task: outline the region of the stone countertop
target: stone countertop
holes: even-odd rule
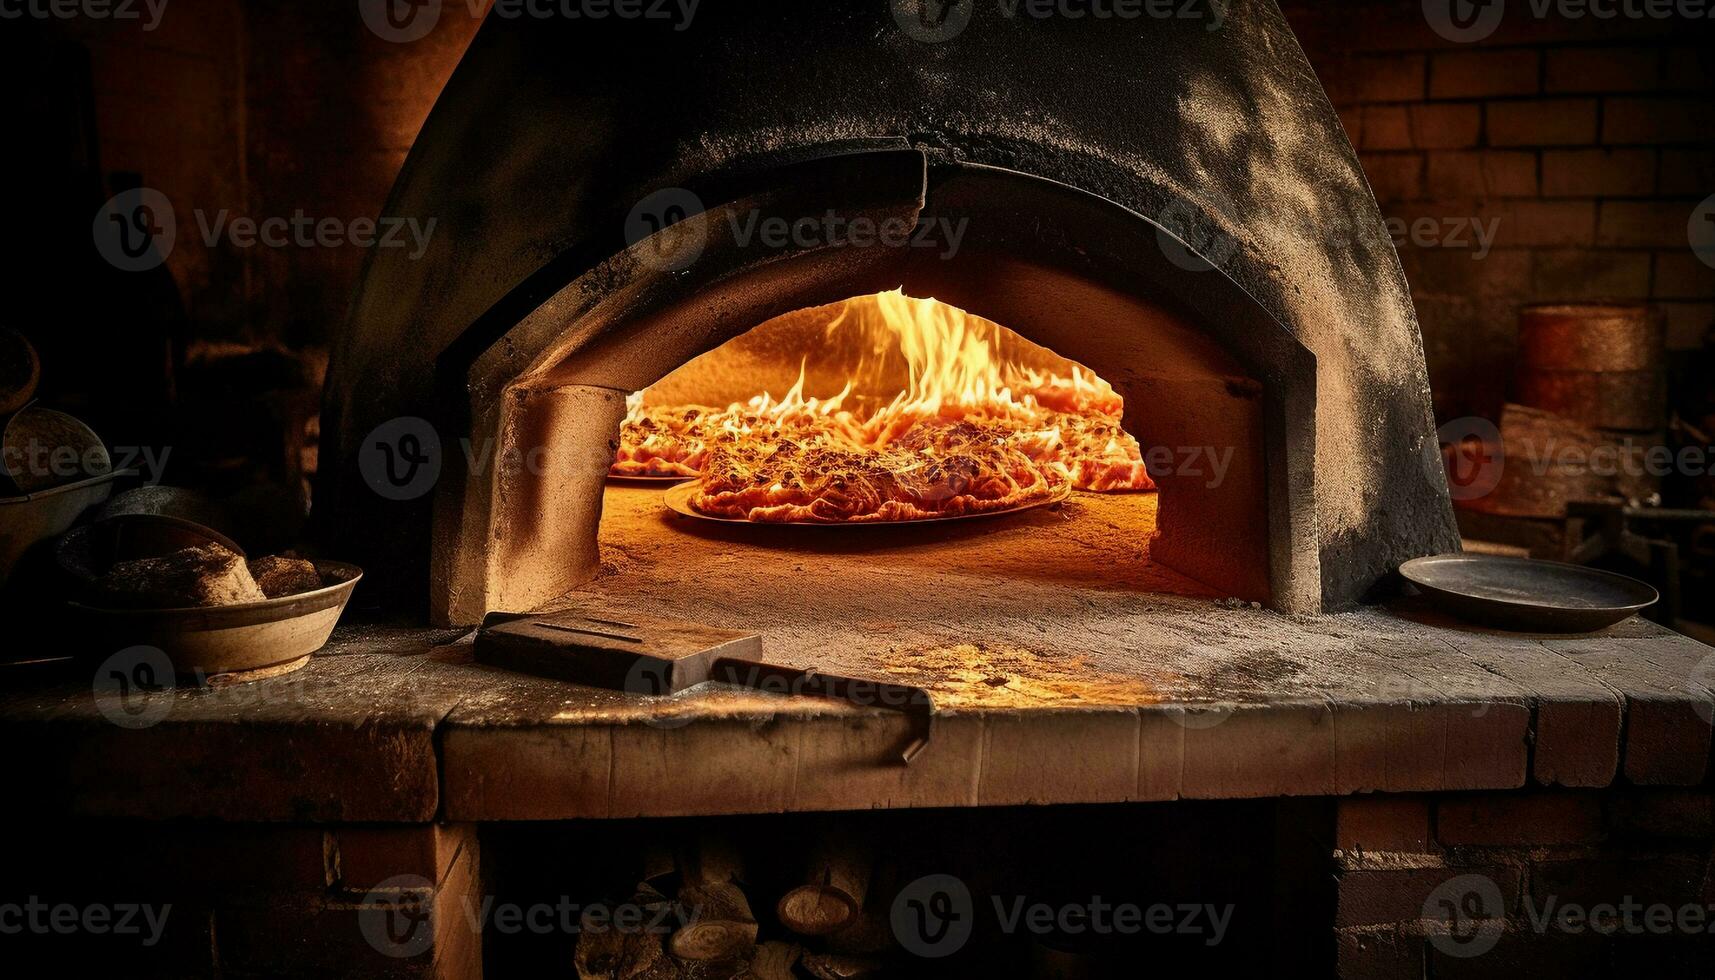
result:
[[[0,725],[9,735],[4,767],[16,806],[43,814],[309,822],[559,819],[851,809],[1172,800],[1559,786],[1700,784],[1710,765],[1715,649],[1635,618],[1595,636],[1559,637],[1482,631],[1438,618],[1412,604],[1304,618],[1205,600],[1165,597],[1111,624],[1107,648],[1077,657],[974,643],[889,657],[770,649],[771,660],[926,686],[937,699],[937,726],[929,747],[909,766],[894,761],[909,722],[888,710],[706,684],[672,697],[645,697],[523,676],[473,662],[468,631],[346,625],[301,671],[253,683],[120,695],[96,692],[88,665],[41,663],[0,668]]]

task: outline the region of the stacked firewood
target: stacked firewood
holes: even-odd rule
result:
[[[679,848],[658,847],[647,850],[630,903],[642,912],[631,919],[660,926],[638,929],[586,921],[579,935],[574,961],[579,980],[697,980],[822,978],[828,980],[880,976],[884,958],[893,946],[886,910],[866,902],[878,875],[874,849],[862,838],[830,827],[806,853],[798,883],[777,895],[765,895],[747,876],[743,856],[730,842],[706,836]]]

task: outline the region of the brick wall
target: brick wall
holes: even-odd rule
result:
[[[78,20],[23,25],[43,36],[42,46],[69,43],[87,52],[100,182],[107,186],[113,173],[132,172],[172,202],[178,231],[167,266],[183,301],[192,340],[282,341],[292,347],[320,347],[342,320],[365,253],[360,247],[239,247],[226,237],[206,245],[195,212],[211,223],[219,212],[260,220],[297,214],[346,221],[378,215],[408,149],[451,70],[479,24],[463,4],[450,5],[429,35],[411,43],[386,42],[366,28],[356,2],[312,10],[286,0],[171,0],[155,26]],[[66,95],[43,114],[52,118],[72,113],[76,93]],[[87,238],[88,219],[80,209],[64,222]],[[61,149],[46,133],[33,133],[32,140]],[[113,188],[107,188],[87,206],[92,211]]]
[[[0,927],[8,962],[54,963],[67,975],[184,978],[297,977],[444,980],[481,977],[483,901],[477,832],[470,824],[352,825],[68,822],[28,826],[29,846],[7,856],[7,871],[0,883]]]
[[[1707,789],[1380,796],[1345,798],[1338,803],[1335,861],[1340,882],[1336,921],[1339,975],[1367,980],[1544,976],[1707,976],[1715,956],[1715,798]]]
[[[1287,13],[1348,129],[1386,216],[1408,223],[1426,219],[1442,230],[1401,242],[1400,253],[1416,299],[1439,416],[1494,415],[1510,378],[1518,307],[1530,302],[1599,298],[1651,300],[1666,314],[1670,349],[1699,348],[1715,319],[1715,272],[1690,250],[1687,227],[1696,205],[1715,191],[1715,40],[1709,22],[1538,18],[1530,5],[1512,4],[1495,34],[1476,43],[1453,43],[1429,29],[1419,0],[1388,0],[1357,7],[1288,1]],[[1496,223],[1492,249],[1483,256],[1456,227],[1469,219]]]
[[[295,210],[344,221],[380,215],[389,191],[424,120],[480,22],[462,3],[446,4],[432,31],[420,40],[398,44],[378,38],[362,22],[356,2],[313,12],[294,0],[248,0],[243,4],[249,33],[247,166],[251,189],[246,204],[256,216],[291,216]],[[253,251],[252,324],[261,337],[279,338],[294,346],[324,344],[342,323],[366,252],[349,244],[342,247]]]
[[[207,200],[242,201],[247,193],[244,169],[238,165],[244,135],[243,112],[244,15],[239,5],[223,0],[172,0],[154,30],[145,31],[130,25],[113,25],[97,30],[74,20],[68,29],[82,36],[88,48],[100,169],[106,174],[130,171],[174,201]],[[233,323],[241,316],[242,272],[230,259],[211,252],[195,234],[179,234],[168,264],[192,319],[207,323]]]

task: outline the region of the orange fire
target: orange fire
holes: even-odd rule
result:
[[[820,355],[803,354],[796,381],[778,398],[767,391],[723,408],[699,404],[661,404],[655,387],[632,395],[612,473],[622,476],[697,476],[715,445],[786,441],[884,451],[920,428],[970,424],[981,436],[1022,452],[1053,481],[1099,492],[1154,489],[1135,439],[1119,426],[1124,402],[1111,385],[1087,369],[1032,345],[999,325],[933,299],[914,298],[895,290],[846,300],[825,324]],[[828,396],[806,395],[808,378],[831,376],[842,388]]]

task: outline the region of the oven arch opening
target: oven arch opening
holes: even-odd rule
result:
[[[493,445],[502,459],[545,449],[553,467],[494,466],[478,472],[451,464],[436,492],[431,593],[433,616],[443,622],[473,622],[489,611],[536,608],[597,574],[605,476],[631,393],[653,384],[692,359],[777,316],[898,287],[910,296],[931,296],[1002,325],[1111,381],[1127,401],[1125,427],[1147,447],[1164,447],[1182,459],[1164,474],[1153,559],[1212,590],[1291,611],[1317,611],[1321,599],[1313,512],[1314,358],[1219,270],[1191,271],[1165,247],[1162,230],[1127,210],[1053,182],[989,168],[954,166],[929,175],[927,191],[919,199],[867,200],[847,211],[962,224],[962,246],[956,255],[909,248],[790,248],[759,255],[753,244],[731,240],[731,214],[770,206],[766,198],[730,202],[688,220],[704,239],[696,262],[668,270],[638,259],[638,246],[566,286],[461,368],[471,443]],[[1226,455],[1218,485],[1208,486],[1213,465],[1182,462],[1192,452]]]

